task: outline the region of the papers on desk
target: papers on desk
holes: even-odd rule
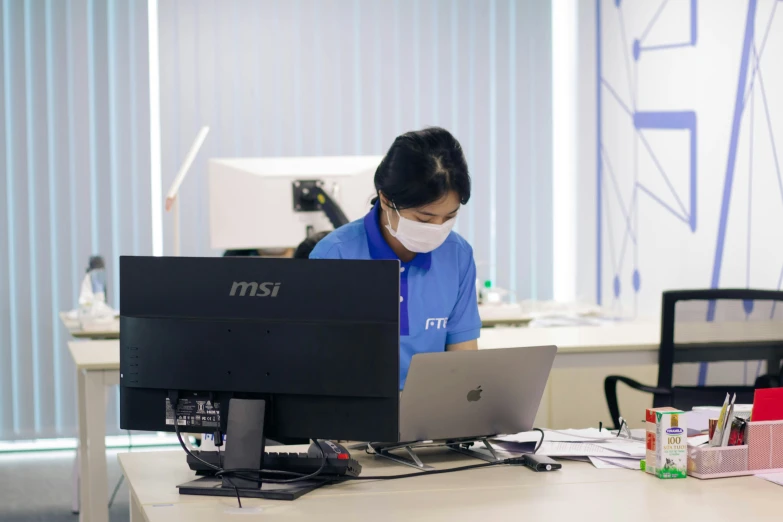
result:
[[[582,430],[545,430],[545,436],[540,448],[537,453],[546,456],[581,460],[587,458],[598,468],[604,469],[613,468],[640,469],[639,462],[646,455],[645,442],[623,438],[618,438],[615,434],[608,431],[591,428]],[[540,433],[533,431],[497,438],[499,446],[509,451],[516,452],[532,452],[541,437]]]
[[[763,474],[755,475],[758,477],[773,483],[783,486],[783,473],[774,473],[772,474]]]
[[[595,428],[581,429],[544,430],[545,435],[544,440],[548,442],[601,443],[617,445],[626,444],[626,448],[630,447],[637,448],[640,446],[644,449],[644,430],[631,430],[633,439],[630,440],[624,437],[617,437],[617,431],[613,432],[608,430],[599,430]],[[497,438],[498,441],[514,443],[528,443],[533,442],[538,443],[541,439],[541,433],[536,431],[531,431],[510,435],[505,435]]]
[[[545,440],[537,454],[553,457],[568,456],[605,457],[635,458],[639,461],[645,454],[645,450],[642,445],[641,450],[624,445],[597,443],[550,442]]]
[[[709,442],[709,435],[698,435],[694,436],[688,437],[687,442],[689,446],[694,447],[700,446],[705,444]]]
[[[544,430],[545,435],[544,440],[550,442],[589,442],[611,438],[612,434],[607,430],[600,433],[597,429],[591,429],[577,430],[569,429],[567,430]],[[533,442],[538,443],[541,439],[541,433],[536,431],[531,431],[510,435],[501,436],[496,439],[499,441],[517,443],[526,443]]]
[[[589,457],[589,461],[598,469],[621,469],[640,470],[640,459],[626,458],[600,457]]]

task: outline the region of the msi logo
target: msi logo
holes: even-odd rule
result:
[[[278,282],[263,282],[259,283],[253,282],[241,282],[233,282],[229,296],[238,296],[242,297],[246,296],[253,297],[277,297],[280,287],[282,283]]]

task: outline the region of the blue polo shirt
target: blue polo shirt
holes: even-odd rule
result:
[[[447,345],[460,343],[477,339],[480,334],[481,323],[476,300],[476,269],[471,246],[455,232],[451,232],[445,242],[431,253],[418,254],[409,262],[401,262],[400,272],[400,390],[404,387],[411,359],[416,353],[437,352],[444,351]],[[310,259],[362,259],[399,260],[380,232],[379,207],[377,202],[372,210],[362,219],[343,226],[328,235],[317,244],[310,255]]]

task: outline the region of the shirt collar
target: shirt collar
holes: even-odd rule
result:
[[[381,231],[380,214],[380,202],[377,200],[373,207],[364,219],[364,225],[367,237],[370,257],[375,260],[400,260],[394,252],[385,240]],[[403,265],[409,264],[425,270],[429,270],[431,266],[432,253],[419,253],[408,263],[403,263]]]

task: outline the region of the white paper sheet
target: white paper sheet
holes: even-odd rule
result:
[[[622,468],[632,470],[641,471],[640,464],[641,459],[629,458],[598,457],[594,457],[602,461],[616,466]]]
[[[623,457],[625,454],[614,451],[603,445],[588,443],[556,442],[546,441],[546,439],[537,453],[538,454],[552,457],[563,456],[589,456]]]
[[[621,454],[621,456],[635,457],[640,459],[646,456],[646,448],[644,443],[625,439],[615,439],[597,443],[596,444]]]
[[[773,474],[763,474],[755,475],[758,477],[773,483],[783,486],[783,473],[775,473]]]
[[[593,457],[589,457],[589,461],[593,464],[595,468],[600,469],[622,469],[621,467],[610,462],[602,459],[598,457]]]

